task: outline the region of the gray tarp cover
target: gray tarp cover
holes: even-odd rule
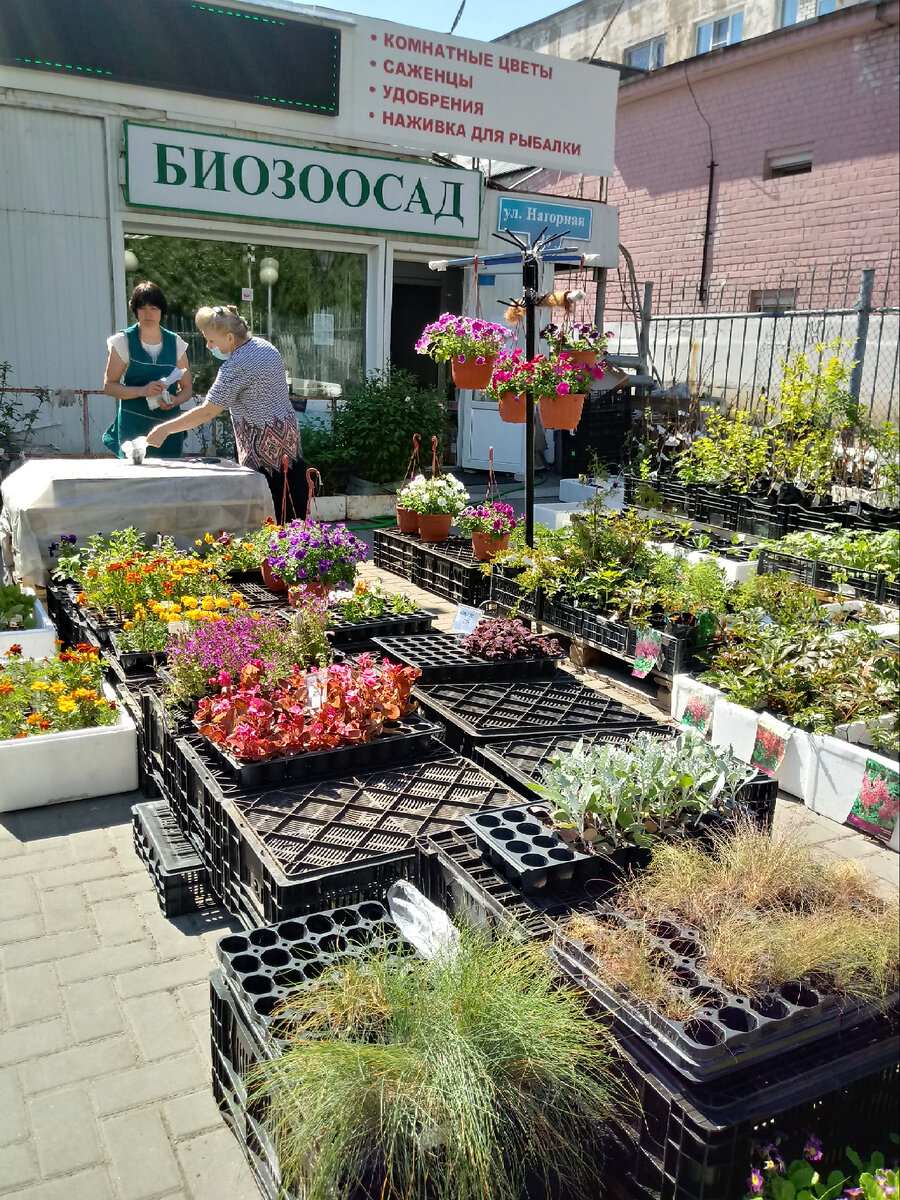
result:
[[[185,548],[208,531],[248,532],[274,514],[269,487],[261,474],[228,461],[215,464],[196,461],[151,459],[136,467],[112,457],[97,459],[34,459],[10,474],[2,485],[3,512],[0,516],[0,545],[5,566],[24,584],[44,586],[53,563],[47,548],[63,534],[76,534],[80,546],[92,535],[134,526],[154,537],[157,533],[172,535]]]

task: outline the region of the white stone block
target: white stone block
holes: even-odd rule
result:
[[[39,599],[34,599],[34,612],[37,625],[31,629],[0,631],[0,659],[13,644],[22,645],[22,657],[29,659],[42,659],[56,654],[56,630]],[[31,589],[23,589],[24,591],[33,593]]]

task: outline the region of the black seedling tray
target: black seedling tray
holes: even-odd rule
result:
[[[647,925],[601,905],[595,912],[599,920],[628,929],[649,931],[648,948],[670,974],[674,987],[684,998],[698,1001],[697,1013],[687,1022],[665,1017],[605,974],[602,963],[581,944],[556,929],[551,953],[565,974],[613,1016],[616,1030],[637,1035],[682,1077],[697,1083],[719,1078],[807,1043],[832,1036],[874,1017],[878,1010],[875,1004],[817,990],[805,980],[786,984],[774,991],[752,998],[733,992],[704,970],[701,934],[694,928],[663,919]]]
[[[118,630],[110,634],[110,640],[112,652],[127,677],[145,675],[153,672],[167,661],[167,654],[163,651],[120,650],[118,644]]]
[[[135,850],[146,866],[156,888],[158,901],[164,916],[171,918],[196,911],[209,902],[206,886],[207,873],[198,854],[182,833],[165,800],[152,800],[132,807],[133,831]]]
[[[331,607],[330,614],[334,627],[330,635],[331,640],[334,645],[343,647],[385,636],[395,636],[428,633],[432,628],[434,616],[421,610],[412,613],[386,614],[379,618],[355,622],[349,621],[339,615],[338,607]]]
[[[373,741],[348,745],[329,750],[311,752],[259,762],[242,762],[225,749],[207,740],[209,751],[242,789],[253,790],[274,785],[384,766],[391,766],[414,760],[428,753],[440,735],[440,727],[413,710],[401,721],[385,724],[382,734]]]
[[[241,933],[228,935],[219,941],[216,952],[222,971],[239,998],[258,1037],[279,1036],[285,1024],[273,1016],[276,1008],[291,995],[308,987],[326,972],[348,959],[357,959],[373,953],[396,955],[416,954],[413,947],[403,938],[384,904],[370,900],[287,920]]]
[[[421,673],[417,684],[492,681],[503,679],[527,679],[554,676],[561,656],[525,658],[510,660],[486,660],[466,652],[453,634],[433,632],[401,637],[376,637],[372,639],[388,658],[417,668]]]
[[[248,794],[216,768],[199,739],[181,739],[177,745],[185,770],[185,805],[200,831],[203,859],[210,873],[211,885],[229,909],[257,924],[274,922],[317,907],[335,907],[352,899],[369,897],[372,884],[409,876],[416,839],[461,824],[467,814],[486,808],[509,805],[513,798],[499,783],[468,761],[443,749],[425,761],[384,771],[345,776],[337,780],[291,785]]]
[[[275,592],[271,590],[261,582],[251,581],[235,582],[234,590],[238,592],[252,609],[262,608],[266,609],[284,607],[287,596],[287,591],[283,590]]]
[[[579,852],[566,845],[560,836],[543,824],[523,806],[490,810],[466,817],[465,823],[475,834],[484,855],[508,879],[525,892],[571,886],[576,877],[581,879],[594,864],[592,857]]]
[[[541,767],[553,757],[572,752],[580,741],[587,747],[610,742],[627,742],[631,735],[642,730],[657,733],[662,737],[673,734],[676,730],[658,724],[650,718],[639,717],[633,729],[621,728],[611,732],[596,730],[575,734],[557,734],[482,743],[475,749],[473,757],[476,762],[527,799],[534,799],[536,786],[539,781]],[[771,827],[779,783],[760,771],[739,789],[736,799],[736,807],[747,811],[760,823]]]
[[[883,598],[885,588],[883,572],[876,571],[853,570],[823,561],[770,550],[761,550],[757,558],[759,574],[788,573],[799,582],[822,590],[838,592],[843,583],[852,588],[858,598],[877,602]]]
[[[617,701],[583,685],[567,673],[558,673],[552,680],[544,680],[436,685],[418,689],[421,707],[446,724],[445,741],[462,752],[470,752],[483,742],[513,737],[546,734],[550,731],[579,733],[590,730],[601,730],[614,736],[620,730],[627,733],[641,726],[656,728],[656,723]]]
[[[506,612],[512,612],[525,621],[541,619],[543,600],[543,594],[539,588],[525,593],[519,587],[517,578],[522,572],[518,570],[496,566],[492,566],[489,581],[489,600]]]

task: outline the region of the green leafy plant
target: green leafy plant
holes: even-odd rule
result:
[[[340,614],[344,620],[351,622],[361,622],[377,619],[383,616],[413,613],[418,611],[418,602],[404,594],[387,591],[379,581],[358,580],[350,594],[338,597],[334,603],[335,612]]]
[[[674,472],[682,482],[712,485],[727,484],[736,492],[746,493],[758,477],[765,472],[769,456],[767,431],[758,427],[752,412],[737,408],[724,414],[711,407],[703,407],[701,411],[705,414],[705,430],[702,436],[696,437],[685,452],[678,459]]]
[[[419,433],[426,445],[434,435],[443,441],[446,431],[446,410],[436,393],[423,390],[415,376],[392,367],[370,372],[363,383],[349,390],[334,413],[333,441],[325,447],[335,467],[341,460],[349,472],[375,483],[389,483],[401,479],[408,464],[413,433]],[[308,460],[316,447],[307,441],[304,453]]]
[[[323,495],[339,495],[346,492],[350,471],[349,456],[357,452],[352,443],[348,448],[341,440],[341,429],[346,433],[346,427],[338,421],[338,430],[330,428],[323,422],[306,425],[301,429],[304,462],[318,470],[321,478],[321,490]]]
[[[450,473],[428,478],[421,474],[415,477],[398,495],[398,502],[401,506],[423,515],[451,514],[455,519],[467,505],[469,497],[464,485]]]
[[[846,567],[850,570],[882,571],[890,581],[896,580],[900,574],[900,530],[895,529],[880,533],[861,530],[843,530],[834,525],[832,532],[797,531],[779,539],[761,541],[750,554],[754,559],[761,550],[769,550]]]
[[[35,609],[35,596],[24,592],[18,584],[0,585],[0,633],[36,628]]]
[[[429,1197],[433,1200],[509,1200],[522,1194],[527,1171],[547,1184],[556,1176],[559,1190],[572,1200],[588,1200],[596,1195],[598,1136],[616,1104],[617,1086],[599,1025],[586,1017],[584,1000],[572,989],[559,988],[547,967],[544,947],[497,938],[489,944],[475,933],[462,930],[457,954],[444,953],[431,960],[375,956],[341,965],[309,990],[294,992],[281,1013],[288,1031],[283,1054],[258,1066],[249,1077],[250,1102],[265,1108],[286,1189],[314,1200],[349,1200],[359,1187],[383,1197]]]
[[[25,390],[19,391],[8,383],[8,376],[13,373],[12,364],[3,360],[0,364],[0,447],[15,453],[23,453],[28,449],[38,417],[43,406],[49,403],[49,389],[36,387],[31,394]]]

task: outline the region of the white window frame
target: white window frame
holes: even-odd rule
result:
[[[781,28],[787,28],[802,23],[836,11],[836,0],[817,0],[815,17],[806,18],[801,22],[799,18],[799,0],[781,0]],[[793,14],[790,20],[789,13]]]
[[[767,154],[764,169],[764,179],[786,178],[811,173],[813,165],[813,149],[803,149],[791,153],[775,154]]]
[[[629,47],[623,52],[623,64],[636,69],[655,70],[665,65],[664,58],[666,36],[664,34],[659,36],[648,39]],[[631,55],[646,48],[649,50],[649,67],[644,68],[632,63],[629,59]],[[658,57],[661,61],[657,62]]]
[[[715,16],[708,20],[702,21],[697,24],[695,30],[695,51],[697,55],[739,43],[742,39],[744,10],[740,8]],[[715,40],[715,27],[727,21],[727,36],[723,39]],[[703,38],[703,31],[709,29],[709,45],[701,49],[701,42]],[[737,26],[734,24],[737,18]]]

